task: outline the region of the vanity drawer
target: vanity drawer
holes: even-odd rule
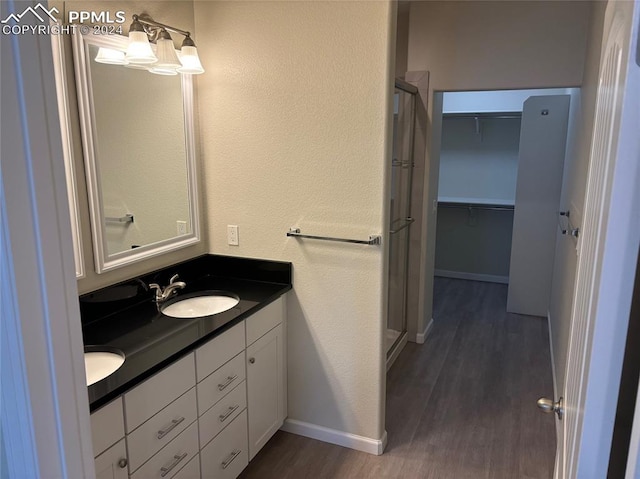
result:
[[[197,422],[195,422],[180,434],[135,472],[129,476],[132,479],[170,479],[193,458],[198,454],[198,439]]]
[[[190,462],[185,466],[175,475],[173,479],[201,479],[200,468],[200,460],[199,455],[194,456]]]
[[[200,443],[203,447],[216,436],[241,413],[245,410],[247,402],[246,389],[246,382],[244,381],[238,385],[228,394],[200,417],[199,422],[199,433]]]
[[[245,331],[244,320],[231,329],[218,336],[196,350],[196,360],[197,382],[201,381],[240,352],[245,349]]]
[[[212,374],[201,382],[197,384],[198,411],[200,416],[201,415],[226,395],[245,379],[246,375],[245,364],[245,351],[242,352],[225,364]]]
[[[111,446],[124,437],[124,422],[122,398],[118,398],[91,414],[90,418],[91,424],[94,457],[99,455]]]
[[[129,433],[195,385],[195,367],[193,353],[189,355],[156,374],[124,395],[124,399],[126,419],[126,431]]]
[[[203,478],[229,479],[235,479],[248,464],[247,419],[247,413],[244,411],[212,441],[202,449],[200,454],[201,460],[201,469]]]
[[[252,315],[245,320],[246,324],[246,346],[250,345],[269,331],[282,322],[285,315],[285,302],[284,297],[282,297]]]
[[[127,438],[129,457],[130,470],[134,471],[156,452],[167,444],[197,419],[196,391],[194,387],[132,432]]]

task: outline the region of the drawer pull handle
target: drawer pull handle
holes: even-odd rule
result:
[[[236,449],[230,454],[226,460],[221,463],[221,465],[222,469],[226,469],[235,459],[242,451],[240,449]]]
[[[174,429],[175,427],[185,420],[184,416],[177,419],[173,419],[169,425],[162,429],[157,432],[157,439],[161,439]]]
[[[239,405],[234,405],[236,406],[229,407],[227,412],[225,414],[219,415],[219,420],[220,422],[224,422],[230,416],[239,408]]]
[[[256,360],[254,359],[256,358],[252,357],[249,359],[250,364],[254,364]]]
[[[127,467],[128,463],[127,459],[125,458],[121,458],[118,462],[118,466],[121,468],[123,468]]]
[[[169,465],[165,466],[160,469],[161,473],[161,477],[164,477],[180,463],[183,459],[187,457],[188,453],[187,454],[186,452],[181,455],[176,454],[173,459],[171,463]]]
[[[222,391],[228,387],[232,382],[236,380],[238,376],[236,375],[232,376],[228,376],[226,382],[222,384],[218,384],[218,387],[219,391]]]

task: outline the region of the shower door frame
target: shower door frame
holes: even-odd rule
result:
[[[410,215],[411,211],[413,172],[415,161],[414,157],[415,127],[418,89],[417,87],[399,78],[395,78],[395,90],[399,90],[411,95],[411,106],[410,119],[408,123],[410,127],[408,145],[409,178],[407,182],[407,191],[402,194],[406,195],[408,205],[407,210],[409,214],[406,219],[407,223],[400,228],[407,229],[406,234],[403,263],[404,261],[404,279],[402,305],[402,329],[398,337],[386,352],[387,370],[389,369],[406,344],[408,339],[407,327],[408,323],[408,279],[410,238],[411,224],[413,220]],[[389,318],[387,318],[387,331],[389,328]],[[390,229],[389,236],[393,234]]]

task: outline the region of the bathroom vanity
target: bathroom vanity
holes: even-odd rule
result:
[[[282,424],[286,416],[286,292],[291,289],[291,265],[286,263],[209,255],[204,256],[80,297],[85,346],[115,348],[125,354],[125,362],[113,374],[88,387],[97,478],[235,478]],[[186,285],[172,301],[210,291],[231,291],[240,299],[236,306],[221,313],[200,318],[186,319],[171,318],[162,314],[146,286],[150,283],[168,284],[168,279],[176,273]]]

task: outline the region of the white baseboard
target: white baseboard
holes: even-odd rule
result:
[[[407,333],[403,331],[400,341],[399,340],[393,349],[392,348],[391,354],[387,353],[386,368],[387,373],[391,367],[402,351],[406,345],[408,340],[407,337]]]
[[[432,328],[434,323],[433,318],[431,318],[429,322],[427,324],[423,332],[418,333],[416,336],[416,343],[420,344],[424,344]]]
[[[387,441],[387,432],[385,431],[381,439],[373,439],[313,424],[291,419],[286,419],[281,429],[283,431],[307,437],[329,443],[376,455],[381,455],[386,447]]]
[[[509,280],[509,276],[491,275],[487,274],[471,273],[436,269],[434,272],[434,276],[445,277],[451,278],[477,281],[499,283],[504,284],[508,284]]]

